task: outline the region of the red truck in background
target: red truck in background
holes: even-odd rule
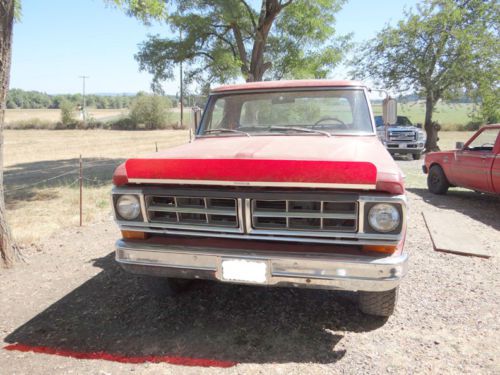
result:
[[[165,287],[174,290],[183,285],[183,279],[208,279],[222,282],[269,286],[284,286],[359,291],[359,306],[364,313],[380,316],[391,316],[396,304],[399,285],[406,272],[408,255],[404,249],[407,215],[405,190],[401,171],[377,137],[366,86],[354,81],[306,80],[292,81],[260,82],[223,86],[212,91],[200,122],[195,124],[197,137],[190,143],[138,159],[129,159],[115,170],[112,196],[116,221],[123,236],[116,244],[116,261],[128,272],[163,279]],[[395,101],[390,110],[385,110],[387,121],[395,121]]]
[[[461,187],[485,193],[500,194],[500,124],[486,125],[479,130],[464,144],[457,142],[457,149],[452,151],[434,152],[428,153],[425,157],[425,163],[423,167],[423,172],[428,174],[427,182],[429,191],[435,194],[444,194],[448,191],[449,187]]]

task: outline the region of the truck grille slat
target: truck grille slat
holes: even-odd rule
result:
[[[415,141],[416,139],[416,132],[409,130],[411,131],[400,131],[392,130],[394,131],[389,131],[388,138],[389,141]]]
[[[315,218],[348,219],[355,219],[357,214],[341,213],[321,213],[293,211],[294,212],[272,212],[254,211],[253,216],[256,217],[276,217],[305,218],[309,218],[313,219]]]
[[[228,216],[234,215],[234,208],[232,211],[220,209],[216,209],[206,208],[208,209],[200,208],[179,207],[171,206],[151,205],[148,207],[148,211],[172,212],[187,213],[209,214],[212,215],[230,215]]]
[[[358,207],[357,202],[313,201],[309,200],[267,200],[255,199],[251,201],[251,210],[252,228],[259,230],[272,230],[301,231],[346,232],[355,232],[357,228]]]
[[[237,204],[236,199],[227,198],[189,197],[165,196],[158,196],[146,196],[145,200],[148,218],[148,222],[163,223],[173,226],[204,226],[228,228],[238,228],[239,224],[237,210]]]

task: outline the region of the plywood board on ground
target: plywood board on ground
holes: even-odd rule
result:
[[[439,212],[429,212],[422,212],[435,249],[436,250],[464,255],[468,255],[488,258],[492,256],[491,252],[483,243],[477,230],[471,228],[466,217],[460,213],[443,211]]]

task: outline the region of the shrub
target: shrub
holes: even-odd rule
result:
[[[165,129],[169,123],[169,109],[172,108],[171,101],[166,97],[154,95],[140,95],[133,100],[130,109],[130,120],[137,125],[143,123],[146,129]]]
[[[23,130],[34,129],[49,129],[51,130],[56,128],[56,124],[50,121],[46,120],[42,120],[38,118],[34,118],[32,119],[15,121],[11,122],[5,124],[5,129]]]
[[[65,127],[71,128],[72,125],[76,127],[75,110],[74,104],[67,100],[62,100],[59,106],[61,111],[61,121],[62,125],[67,126]]]
[[[113,121],[108,123],[110,128],[113,130],[133,130],[137,129],[137,123],[132,119],[128,117],[124,117]]]
[[[471,120],[473,121],[469,121],[464,127],[464,130],[469,131],[475,131],[479,129],[483,123],[483,121],[479,120]]]

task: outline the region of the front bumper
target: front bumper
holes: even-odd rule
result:
[[[126,270],[133,273],[155,276],[216,280],[226,282],[235,282],[224,279],[221,269],[222,261],[228,259],[264,262],[267,266],[267,274],[265,282],[251,283],[238,281],[237,283],[261,285],[307,287],[322,289],[333,289],[355,291],[385,291],[397,287],[407,271],[408,254],[404,253],[400,255],[380,257],[328,254],[250,251],[239,249],[230,250],[226,249],[158,244],[152,244],[123,240],[116,242],[116,260]]]
[[[419,154],[425,151],[425,142],[407,142],[403,143],[393,142],[387,142],[386,145],[387,150],[393,153],[408,154],[414,154],[418,153]]]

